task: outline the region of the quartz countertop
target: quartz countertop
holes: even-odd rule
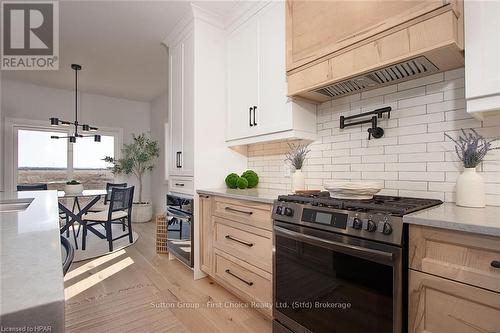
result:
[[[0,212],[0,237],[1,241],[0,284],[0,319],[2,331],[7,330],[35,331],[37,326],[49,326],[52,332],[64,332],[64,285],[62,267],[62,259],[59,226],[57,191],[28,191],[25,192],[0,193],[0,201],[27,198],[34,198],[27,210],[16,212]]]
[[[500,237],[500,206],[487,206],[484,208],[474,208],[460,207],[453,203],[442,203],[444,204],[406,215],[402,218],[404,223],[420,225],[440,228],[474,233]]]
[[[254,201],[259,202],[271,204],[277,199],[279,194],[275,192],[263,189],[256,188],[248,189],[235,189],[224,188],[220,189],[209,189],[197,190],[198,194],[212,195],[244,200]]]

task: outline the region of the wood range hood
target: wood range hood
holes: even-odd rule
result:
[[[335,10],[334,16],[338,10],[327,6],[328,2],[312,2],[319,8],[312,8],[311,3],[300,1],[287,1],[287,65],[288,95],[319,103],[352,94],[464,66],[464,43],[463,2],[415,1],[406,7],[395,8],[394,2],[375,1],[362,3],[366,6],[376,3],[380,10],[393,11],[394,15],[377,21],[371,16],[366,19],[370,25],[368,29],[360,23],[361,32],[353,28],[347,29],[348,37],[339,34],[333,42],[328,33],[335,33],[333,24],[328,19],[314,36],[311,30],[322,25],[320,16],[311,27],[301,28],[306,15],[325,13]],[[342,15],[353,11],[357,8],[346,8]],[[309,32],[313,42],[305,40]],[[356,17],[361,20],[364,16],[357,13]],[[320,38],[327,42],[320,45]],[[348,2],[340,2],[339,6],[346,3],[350,6]],[[393,7],[383,8],[386,4]],[[318,41],[313,45],[315,37]]]

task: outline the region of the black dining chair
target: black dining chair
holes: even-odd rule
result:
[[[104,197],[104,198],[103,202],[98,203],[92,206],[89,210],[91,212],[97,212],[104,211],[108,209],[108,203],[110,199],[111,193],[112,188],[125,188],[127,187],[127,183],[106,183],[106,189],[107,193]]]
[[[124,188],[115,187],[111,189],[111,195],[109,201],[109,207],[107,211],[93,212],[87,214],[83,216],[82,250],[85,250],[86,246],[86,239],[88,231],[107,239],[110,253],[113,249],[113,242],[124,237],[129,236],[129,243],[133,243],[133,238],[131,218],[134,189],[134,186]],[[113,238],[112,233],[112,224],[122,224],[125,219],[127,220],[127,224],[128,232],[118,237]],[[100,225],[104,227],[105,231],[105,236],[93,227],[97,225]]]
[[[45,183],[40,183],[38,184],[18,184],[17,187],[17,191],[31,191],[44,190],[48,190],[48,185]]]
[[[48,190],[48,185],[45,183],[39,183],[37,184],[18,184],[17,187],[17,191],[31,191],[44,190]],[[66,221],[67,224],[69,222],[69,218],[65,213],[60,210],[59,211],[59,218]],[[78,235],[73,228],[73,235],[76,249],[78,249],[77,238]],[[67,229],[66,233],[66,237],[69,237],[69,229]]]

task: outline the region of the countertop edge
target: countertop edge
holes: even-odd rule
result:
[[[246,195],[244,194],[218,192],[217,190],[210,190],[198,189],[195,193],[201,194],[218,196],[243,200],[258,202],[269,204],[273,204],[276,199],[277,199],[278,195],[277,194],[275,199]]]

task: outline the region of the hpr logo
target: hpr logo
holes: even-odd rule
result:
[[[58,49],[59,44],[58,27],[59,20],[58,13],[58,1],[39,1],[35,2],[21,1],[3,1],[1,17],[3,22],[2,27],[2,69],[19,70],[28,70],[32,69],[43,70],[47,70],[58,69]]]

